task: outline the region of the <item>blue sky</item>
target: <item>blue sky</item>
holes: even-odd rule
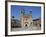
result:
[[[41,7],[37,6],[23,6],[15,5],[11,5],[11,16],[15,16],[18,20],[20,16],[19,17],[20,13],[20,9],[23,8],[25,10],[25,14],[29,14],[29,11],[32,10],[32,17],[33,19],[41,16]]]

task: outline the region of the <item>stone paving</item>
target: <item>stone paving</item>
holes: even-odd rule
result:
[[[29,31],[36,30],[40,30],[42,28],[38,26],[29,26],[31,27],[27,27],[19,28],[12,28],[11,31]]]

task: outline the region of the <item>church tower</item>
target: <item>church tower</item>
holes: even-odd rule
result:
[[[29,15],[25,15],[25,11],[26,10],[22,9],[20,11],[21,15],[20,13],[21,21],[21,25],[24,29],[24,27],[28,27],[32,25],[32,11],[29,11]]]

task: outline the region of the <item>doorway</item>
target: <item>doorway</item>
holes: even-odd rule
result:
[[[27,24],[24,26],[27,27]]]

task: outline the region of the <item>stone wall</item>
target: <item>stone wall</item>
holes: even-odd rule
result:
[[[34,19],[33,21],[33,25],[35,26],[39,26],[37,25],[41,26],[41,19]]]

